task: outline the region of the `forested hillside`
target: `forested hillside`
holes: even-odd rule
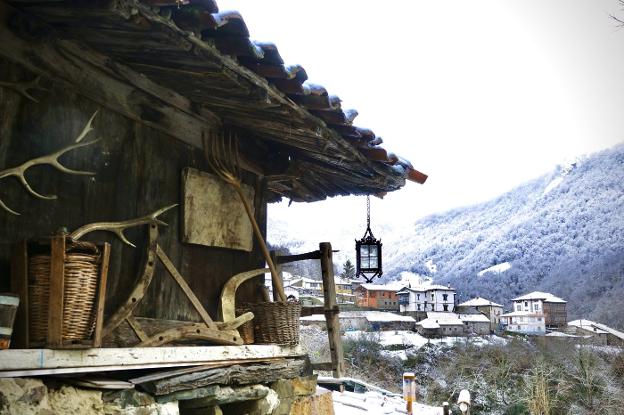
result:
[[[522,185],[488,202],[429,216],[421,219],[405,218],[405,225],[397,229],[383,228],[385,281],[395,279],[404,271],[430,276],[437,282],[450,283],[457,288],[461,300],[480,295],[509,306],[511,298],[532,290],[548,291],[569,301],[569,319],[581,317],[624,328],[624,144],[557,168],[552,172]],[[289,239],[288,227],[275,221],[268,238],[299,252],[304,243]],[[331,241],[345,249],[353,245],[353,235],[345,234],[345,241]],[[303,265],[293,272],[315,276],[318,272]]]
[[[385,252],[386,278],[396,277],[402,270],[433,276],[438,282],[448,282],[457,288],[461,300],[478,294],[508,306],[510,298],[532,290],[548,291],[569,301],[569,318],[584,317],[624,327],[624,144],[614,148],[577,161],[567,166],[561,166],[551,173],[525,184],[486,203],[429,216],[417,221],[401,238],[388,244]],[[427,262],[435,264],[433,272]]]

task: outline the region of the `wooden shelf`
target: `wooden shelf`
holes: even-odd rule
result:
[[[222,362],[247,360],[254,361],[261,359],[293,358],[305,355],[300,346],[290,347],[275,345],[246,345],[244,346],[200,346],[166,347],[116,348],[102,348],[70,350],[32,349],[16,349],[0,350],[0,377],[12,377],[70,373],[84,373],[106,371],[156,368],[202,365]]]

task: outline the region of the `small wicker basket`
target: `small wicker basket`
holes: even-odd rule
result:
[[[254,344],[255,340],[254,335],[254,324],[253,320],[243,323],[239,328],[238,326],[238,331],[245,345],[246,344]],[[245,306],[236,308],[236,315],[237,317],[247,312],[252,311],[248,304]]]
[[[76,342],[92,338],[96,317],[96,300],[99,286],[101,259],[100,252],[95,244],[82,242],[78,244],[68,244],[64,264],[63,307],[62,337],[64,342]],[[31,343],[45,344],[48,336],[48,328],[51,264],[51,256],[47,254],[30,255],[28,262],[29,314],[29,335]]]
[[[301,312],[301,304],[298,302],[264,302],[250,305],[255,316],[253,320],[255,343],[262,344],[298,345],[299,341],[299,328],[300,324],[299,320]]]

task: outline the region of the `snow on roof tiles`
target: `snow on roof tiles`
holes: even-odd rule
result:
[[[459,319],[464,322],[477,322],[490,323],[490,320],[485,315],[478,313],[480,314],[458,314]]]
[[[360,285],[360,286],[369,291],[398,291],[405,287],[401,284],[369,284],[365,283]]]
[[[482,306],[488,306],[503,307],[501,304],[495,303],[491,301],[481,297],[476,297],[460,304],[458,305],[461,306],[475,307]]]
[[[558,303],[566,303],[566,301],[549,293],[543,292],[535,291],[515,298],[511,301],[530,300],[543,300],[547,302]]]
[[[581,319],[568,322],[568,326],[572,326],[584,329],[589,331],[593,331],[597,333],[608,333],[621,339],[624,340],[624,333],[603,324],[595,322],[588,320]]]

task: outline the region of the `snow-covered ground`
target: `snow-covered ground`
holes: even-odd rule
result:
[[[495,344],[507,344],[507,339],[495,335],[487,336],[463,337],[446,337],[435,339],[428,339],[415,332],[407,331],[388,331],[374,332],[350,331],[345,333],[345,338],[356,339],[363,336],[369,336],[376,340],[385,347],[392,346],[398,346],[402,345],[415,350],[420,348],[427,343],[432,344],[444,344],[450,346],[457,343],[467,343],[479,346]]]
[[[337,392],[333,391],[332,395],[335,413],[341,415],[384,414],[394,415],[395,414],[406,414],[406,404],[404,400],[400,398],[384,396],[376,392],[357,393],[347,392]],[[425,415],[438,415],[442,414],[442,409],[421,404],[415,403],[412,408],[414,414]]]
[[[480,277],[484,276],[486,274],[490,273],[495,274],[499,274],[504,272],[508,270],[512,267],[510,263],[508,262],[502,262],[504,263],[497,264],[481,271],[476,274]]]

